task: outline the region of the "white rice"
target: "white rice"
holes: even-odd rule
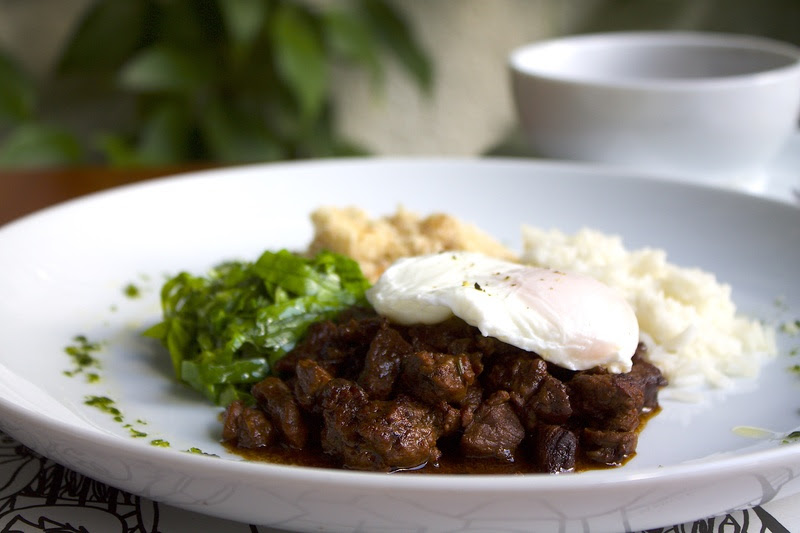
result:
[[[625,250],[620,237],[586,228],[571,236],[556,230],[546,230],[525,226],[522,230],[524,250],[521,259],[526,263],[589,275],[621,291],[634,308],[639,321],[640,337],[648,346],[648,359],[660,369],[670,382],[670,388],[701,387],[726,388],[738,377],[756,378],[763,363],[776,354],[775,331],[757,321],[738,314],[732,299],[730,286],[718,282],[713,274],[694,268],[684,268],[668,263],[664,250],[648,248],[632,251]]]

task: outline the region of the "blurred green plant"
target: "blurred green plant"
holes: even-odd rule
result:
[[[10,56],[0,53],[0,127],[8,130],[0,140],[0,166],[12,167],[29,166],[34,161],[40,166],[54,165],[78,162],[82,157],[82,150],[75,136],[62,127],[41,120],[37,115],[37,87],[31,76]]]
[[[230,163],[359,154],[365,151],[342,137],[336,126],[335,107],[330,94],[330,68],[340,62],[366,72],[376,91],[384,84],[386,55],[395,58],[421,91],[429,92],[433,82],[432,64],[402,13],[386,0],[352,0],[332,2],[305,2],[298,0],[96,0],[88,9],[64,49],[54,71],[45,79],[36,79],[7,54],[0,53],[0,166],[15,167],[80,164],[90,162],[115,165],[167,165],[187,162]],[[114,117],[114,126],[101,134],[82,132],[45,116],[41,109],[48,85],[62,83],[72,92],[98,94],[125,102],[129,111]]]

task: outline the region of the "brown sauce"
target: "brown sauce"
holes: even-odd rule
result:
[[[514,475],[542,473],[536,464],[526,454],[518,454],[514,462],[488,459],[465,458],[458,452],[457,441],[453,439],[441,439],[438,444],[443,453],[437,465],[427,464],[414,469],[393,471],[394,474],[439,474],[462,475]],[[312,443],[304,449],[296,449],[280,444],[258,449],[243,449],[223,440],[223,444],[230,452],[250,461],[271,463],[284,465],[317,468],[342,469],[337,460],[323,451],[319,443]],[[635,455],[635,453],[626,457],[620,465],[603,465],[578,456],[574,472],[611,469],[627,464]],[[658,407],[641,414],[639,426],[636,431],[641,433],[649,420],[658,414],[662,408]]]

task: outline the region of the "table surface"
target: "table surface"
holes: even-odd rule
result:
[[[60,531],[111,531],[107,524],[124,524],[121,531],[140,532],[156,532],[189,531],[222,533],[247,532],[268,533],[273,529],[203,516],[122,492],[77,474],[22,447],[11,438],[0,432],[0,531],[48,531],[55,527]],[[27,214],[60,202],[102,190],[201,168],[186,167],[120,169],[88,168],[49,170],[0,171],[0,226]],[[684,531],[721,531],[787,533],[800,530],[800,496],[692,523],[656,530],[661,533]],[[89,486],[92,497],[85,497]]]
[[[195,165],[183,167],[170,167],[114,169],[96,167],[88,168],[29,170],[0,170],[0,225],[19,217],[57,203],[102,190],[187,171],[197,170],[206,167]]]

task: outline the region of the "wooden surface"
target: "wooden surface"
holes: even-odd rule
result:
[[[94,168],[59,169],[51,170],[22,170],[16,171],[0,170],[0,225],[43,208],[74,198],[105,189],[183,172],[197,170],[202,167],[187,167],[140,168],[122,169]]]

